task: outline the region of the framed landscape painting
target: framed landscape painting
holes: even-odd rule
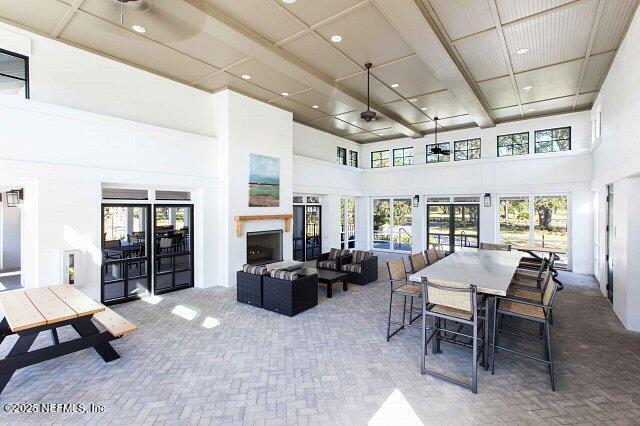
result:
[[[280,163],[279,159],[271,157],[254,154],[250,154],[249,192],[249,207],[279,207],[279,185]]]

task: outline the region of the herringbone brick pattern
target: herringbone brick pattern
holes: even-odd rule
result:
[[[137,301],[118,306],[114,309],[141,327],[139,331],[113,343],[122,358],[106,365],[94,351],[84,351],[18,371],[0,397],[0,406],[9,403],[92,403],[105,405],[105,413],[81,414],[0,414],[1,424],[46,423],[63,424],[146,424],[150,423],[199,424],[367,424],[394,391],[398,390],[424,424],[497,423],[640,423],[640,335],[624,330],[591,277],[565,273],[566,290],[559,292],[552,336],[557,368],[557,392],[551,393],[546,368],[541,364],[500,352],[495,376],[479,371],[479,395],[419,373],[419,329],[403,330],[387,344],[385,337],[389,286],[384,280],[362,287],[353,285],[347,293],[335,286],[333,299],[326,299],[323,286],[318,307],[292,318],[235,302],[235,289],[190,289],[164,295],[158,304]],[[427,359],[442,367],[465,372],[469,367],[470,351],[443,343],[444,354]],[[191,321],[174,313],[178,305],[196,311]],[[13,338],[8,338],[0,349],[0,357],[7,353]],[[36,345],[49,345],[48,334],[38,338]],[[73,337],[73,330],[61,330],[61,339]],[[381,276],[387,275],[381,262]]]

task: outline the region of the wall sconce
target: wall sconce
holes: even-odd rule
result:
[[[22,189],[20,190],[11,190],[6,192],[6,202],[8,207],[15,207],[19,205],[23,197],[23,191]]]
[[[414,195],[413,198],[413,207],[419,207],[419,195]]]
[[[484,206],[487,207],[491,207],[491,194],[489,193],[485,193],[484,198]]]

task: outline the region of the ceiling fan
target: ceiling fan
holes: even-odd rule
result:
[[[430,150],[431,154],[437,154],[448,155],[450,154],[450,150],[446,149],[442,149],[438,144],[437,138],[438,118],[437,116],[433,119],[435,123],[435,142],[433,146]]]
[[[365,122],[369,122],[377,120],[377,115],[375,111],[370,111],[370,68],[372,67],[372,63],[365,63],[365,67],[367,70],[367,110],[361,113],[360,116]]]
[[[204,15],[202,15],[201,22],[197,22],[195,26],[192,18],[189,23],[178,18],[175,9],[176,3],[171,0],[106,0],[106,2],[112,5],[110,20],[115,23],[116,21],[121,25],[131,26],[137,32],[144,32],[147,30],[153,30],[153,37],[160,40],[175,41],[180,41],[189,39],[197,35],[204,24]]]

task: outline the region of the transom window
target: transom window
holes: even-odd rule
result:
[[[431,144],[426,146],[426,163],[450,162],[450,142],[443,142],[445,143]],[[434,152],[434,147],[435,149],[436,152]]]
[[[29,84],[28,57],[4,50],[0,48],[0,94],[29,98]]]
[[[413,165],[413,147],[408,147],[406,148],[393,149],[393,158],[394,166]]]
[[[347,152],[346,148],[340,147],[338,145],[337,150],[337,164],[346,165],[347,163]]]
[[[571,127],[562,127],[553,129],[539,130],[535,131],[535,153],[567,151],[571,149]]]
[[[503,156],[508,156],[528,154],[529,152],[529,132],[523,132],[521,133],[517,133],[498,136],[497,140],[498,150],[498,157]]]
[[[389,153],[388,149],[383,151],[375,151],[371,153],[371,168],[380,168],[389,167]]]
[[[350,150],[349,153],[349,166],[354,167],[358,167],[358,152],[356,151]]]
[[[454,144],[455,149],[454,156],[454,160],[456,161],[474,159],[479,159],[481,156],[480,148],[481,146],[481,138],[476,138],[474,139],[456,141]]]

